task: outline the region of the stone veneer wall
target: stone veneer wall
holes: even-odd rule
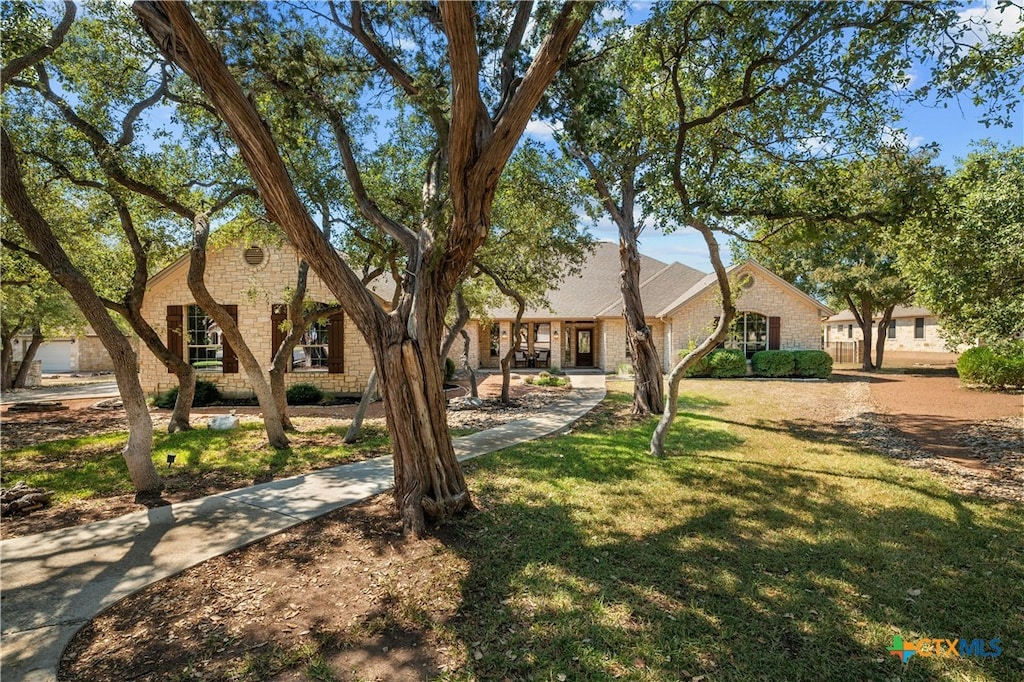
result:
[[[109,354],[97,336],[88,335],[78,337],[75,344],[77,348],[73,353],[72,361],[74,365],[73,369],[78,372],[106,372],[113,371],[113,363]],[[131,339],[133,347],[137,347],[137,339]]]
[[[620,365],[625,364],[632,365],[632,360],[627,356],[626,323],[624,318],[608,318],[600,321],[601,339],[599,346],[600,353],[598,364],[605,372],[617,372]],[[647,323],[651,327],[655,347],[660,357],[664,346],[665,325],[662,320],[648,318]]]
[[[296,255],[288,248],[264,247],[264,260],[254,267],[244,260],[244,247],[233,246],[209,253],[206,275],[207,286],[218,303],[238,305],[238,323],[254,355],[268,369],[271,361],[271,306],[285,301],[285,291],[294,286],[298,263]],[[288,372],[286,384],[312,383],[329,392],[356,395],[362,392],[373,366],[371,351],[347,314],[344,326],[344,374],[330,374],[323,372]],[[167,341],[166,308],[170,305],[189,305],[195,302],[186,282],[188,262],[177,262],[147,293],[143,314],[163,340]],[[144,345],[140,350],[140,374],[144,390],[151,394],[177,386],[176,378]],[[244,371],[240,366],[238,374],[199,372],[199,377],[217,384],[221,391],[227,396],[246,396],[252,393]],[[337,300],[311,270],[307,292],[309,300],[331,303]]]
[[[919,339],[914,337],[915,327],[915,318],[911,317],[896,319],[896,338],[886,338],[885,351],[912,352],[949,352],[940,334],[940,324],[936,316],[924,316],[924,338]],[[834,322],[825,324],[826,343],[861,341],[864,336],[856,322],[851,320],[847,322],[839,323]],[[848,325],[852,325],[852,337],[848,336]],[[877,334],[877,318],[874,324],[874,333]],[[955,350],[960,353],[968,346]]]
[[[26,380],[25,387],[42,387],[42,361],[36,360],[31,363]],[[19,359],[12,361],[12,377],[16,375],[20,370],[22,363]]]
[[[753,271],[754,283],[750,288],[742,291],[736,299],[736,312],[755,312],[769,317],[780,316],[780,348],[784,350],[818,350],[822,348],[821,325],[818,308],[806,300],[759,272]],[[666,372],[678,361],[680,351],[689,347],[691,341],[699,344],[713,329],[714,318],[721,315],[719,294],[716,286],[689,302],[670,318],[671,329],[666,331],[671,351],[664,359]]]

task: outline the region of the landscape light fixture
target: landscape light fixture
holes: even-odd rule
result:
[[[174,463],[176,459],[176,454],[174,453],[169,453],[166,457],[167,465],[171,467]]]

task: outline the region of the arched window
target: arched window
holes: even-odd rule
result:
[[[725,345],[730,348],[737,348],[743,350],[748,360],[756,352],[768,349],[769,326],[767,317],[754,312],[738,312],[732,323],[729,338]]]

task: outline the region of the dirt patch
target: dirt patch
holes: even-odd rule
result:
[[[866,440],[883,452],[907,461],[913,466],[930,469],[942,475],[953,488],[963,493],[1019,502],[1024,501],[1024,395],[1020,392],[996,392],[965,387],[946,369],[910,370],[902,374],[880,374],[862,378],[868,382],[873,410],[860,415],[853,427]]]
[[[381,496],[265,539],[242,551],[219,557],[125,599],[86,625],[65,651],[59,679],[71,681],[136,680],[140,681],[266,679],[280,680],[337,679],[321,675],[327,670],[356,672],[354,679],[411,682],[434,677],[454,661],[450,649],[434,635],[430,620],[454,617],[460,602],[459,579],[469,568],[456,562],[437,563],[434,556],[442,548],[439,539],[405,542],[389,496]]]

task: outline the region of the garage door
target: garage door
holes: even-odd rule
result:
[[[43,373],[69,372],[72,368],[71,359],[73,344],[70,340],[45,341],[36,352],[35,359],[41,361]]]

